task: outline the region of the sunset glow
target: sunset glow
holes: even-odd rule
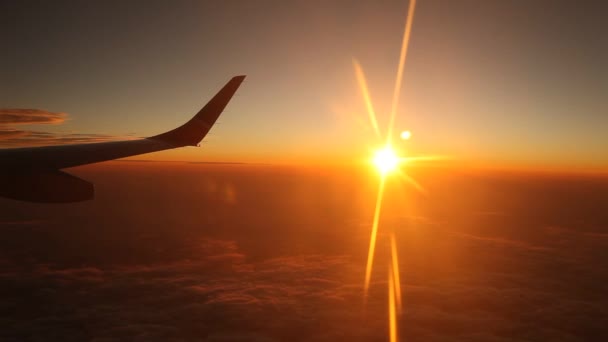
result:
[[[608,153],[606,95],[608,88],[608,23],[605,2],[560,0],[524,1],[341,1],[1,1],[3,49],[0,100],[0,294],[0,341],[135,341],[352,341],[356,342],[471,341],[608,341]]]

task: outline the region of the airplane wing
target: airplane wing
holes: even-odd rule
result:
[[[183,125],[167,132],[147,138],[123,141],[67,145],[0,149],[0,196],[27,201],[40,202],[72,202],[92,199],[94,195],[93,184],[61,171],[60,169],[132,156],[147,153],[187,146],[197,146],[207,134],[246,76],[235,76],[195,115]]]

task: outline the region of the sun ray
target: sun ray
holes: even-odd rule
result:
[[[397,168],[402,164],[418,161],[439,159],[437,156],[408,157],[398,157],[392,147],[392,138],[395,119],[398,107],[404,68],[408,49],[416,2],[415,0],[410,0],[408,9],[394,89],[386,140],[383,148],[375,151],[373,161],[380,174],[379,183],[369,245],[364,286],[365,299],[367,299],[374,259],[375,250],[377,242],[380,218],[386,182],[390,172],[397,171],[403,180],[410,184],[420,192],[426,193],[425,189],[417,182],[403,171]],[[396,342],[398,338],[397,314],[402,314],[402,298],[397,244],[394,231],[390,233],[390,260],[388,266],[388,311],[389,337],[391,342]],[[353,58],[354,66],[358,83],[364,98],[371,124],[378,137],[382,139],[363,70],[358,62]],[[410,139],[411,131],[403,131],[400,136],[404,141]]]
[[[397,325],[396,319],[395,296],[395,281],[393,278],[393,274],[391,271],[391,266],[389,263],[388,282],[388,306],[389,326],[389,330],[390,342],[397,342]]]
[[[357,60],[353,58],[353,64],[360,89],[363,96],[366,107],[369,117],[371,125],[377,137],[380,138],[381,136],[375,112],[369,91],[366,80],[365,75],[361,66]]]
[[[389,121],[387,137],[387,143],[391,142],[393,128],[397,109],[399,102],[399,96],[401,89],[404,68],[406,60],[409,42],[414,15],[416,0],[410,0],[403,38],[401,47],[400,56],[396,78]]]
[[[384,175],[380,177],[380,181],[377,195],[373,221],[369,247],[368,254],[364,287],[365,291],[365,297],[367,297],[370,281],[372,269],[378,230],[380,214],[386,179]]]
[[[412,186],[421,193],[424,194],[426,194],[426,189],[414,179],[404,172],[399,172],[401,179]]]
[[[404,158],[406,163],[407,162],[427,161],[446,160],[451,158],[449,156],[441,155],[425,155],[423,156],[409,156]]]
[[[401,295],[400,276],[399,267],[398,254],[395,235],[393,231],[391,234],[391,262],[393,278],[395,289],[395,301],[398,314],[402,312],[402,300]]]

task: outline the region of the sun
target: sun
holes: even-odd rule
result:
[[[388,145],[383,148],[376,151],[373,158],[373,163],[383,176],[395,170],[399,163],[400,159],[392,148],[392,147]]]

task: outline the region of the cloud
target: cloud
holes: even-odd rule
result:
[[[37,109],[19,109],[14,108],[10,109],[0,109],[0,125],[38,124],[59,124],[64,122],[67,118],[67,114],[59,112],[58,113]]]
[[[0,332],[0,340],[47,340],[312,341],[386,341],[387,248],[377,248],[377,264],[368,296],[364,302],[362,286],[369,229],[369,215],[354,216],[346,195],[331,203],[331,196],[320,196],[331,187],[314,187],[311,207],[302,199],[302,182],[282,186],[295,178],[275,178],[264,183],[233,182],[240,200],[229,206],[208,194],[198,172],[186,178],[174,173],[164,189],[165,172],[147,180],[134,168],[132,176],[166,192],[132,191],[123,183],[116,183],[117,194],[85,206],[74,215],[74,208],[40,208],[40,213],[53,212],[47,223],[38,227],[9,225],[3,234],[0,257],[0,325],[8,327]],[[403,341],[481,341],[606,340],[608,309],[605,295],[607,230],[591,221],[587,225],[552,222],[555,211],[544,217],[529,220],[511,209],[498,216],[488,210],[443,215],[442,202],[420,212],[420,216],[403,218],[400,209],[390,221],[397,228],[404,308],[399,320],[399,333]],[[259,202],[260,184],[273,184],[267,199],[298,199],[297,209],[289,212],[273,202],[273,212]],[[334,220],[309,211],[328,208],[349,213]],[[191,196],[175,202],[182,179]],[[7,212],[19,211],[7,205],[5,222],[13,220]],[[230,181],[210,173],[208,179],[224,182]],[[106,179],[120,180],[105,170]],[[36,217],[29,209],[22,214]]]
[[[57,133],[34,131],[23,131],[19,134],[4,134],[0,127],[0,145],[7,147],[39,146],[50,145],[75,144],[111,141],[119,139],[127,139],[131,137],[124,137],[100,134],[87,134],[65,133]]]
[[[7,147],[39,146],[48,145],[76,144],[109,141],[128,138],[110,135],[100,134],[88,134],[72,133],[50,132],[27,130],[19,130],[12,127],[18,125],[31,125],[50,124],[54,125],[61,124],[68,119],[68,114],[60,112],[56,113],[37,109],[0,109],[0,146]]]
[[[5,290],[4,308],[17,311],[3,322],[11,328],[0,332],[0,339],[15,340],[30,340],[44,337],[59,340],[74,339],[104,341],[125,340],[242,341],[366,341],[383,340],[386,329],[385,298],[380,290],[386,288],[386,281],[374,282],[366,308],[362,307],[361,261],[350,256],[312,254],[279,256],[260,260],[248,258],[235,241],[205,238],[194,244],[188,259],[144,264],[60,267],[56,265],[40,264],[32,269],[25,268],[0,275],[0,283]],[[500,279],[439,278],[418,280],[409,269],[404,284],[405,313],[400,319],[404,340],[473,341],[514,341],[527,335],[533,340],[561,340],[576,339],[576,331],[569,327],[588,327],[591,332],[601,332],[601,327],[588,323],[587,317],[604,317],[606,313],[602,305],[563,296],[561,290],[546,288],[553,283],[520,275],[521,270],[514,269],[509,274],[486,273]],[[492,249],[496,241],[473,238]],[[539,288],[529,287],[528,282],[539,282]],[[79,326],[87,326],[86,333],[79,330]],[[565,317],[570,319],[569,325],[563,321]]]
[[[111,341],[115,340],[266,341],[304,340],[311,341],[370,341],[383,339],[386,329],[385,298],[379,290],[386,287],[386,281],[375,281],[366,305],[362,306],[362,285],[359,277],[363,270],[358,260],[349,256],[311,254],[283,256],[260,260],[249,260],[235,241],[207,238],[200,241],[189,259],[143,264],[105,266],[101,267],[85,266],[66,268],[42,264],[31,270],[23,270],[0,275],[0,283],[5,287],[11,301],[4,305],[26,307],[30,300],[62,304],[49,309],[30,307],[38,317],[29,324],[17,314],[14,323],[21,322],[0,333],[0,339],[34,339],[52,333],[58,340],[76,336],[83,340]],[[545,291],[548,283],[539,279],[539,288],[527,286],[522,280],[532,281],[515,270],[492,283],[487,279],[467,279],[464,283],[457,277],[450,282],[410,277],[404,282],[405,313],[399,318],[405,340],[476,341],[514,341],[523,336],[531,336],[531,340],[543,340],[546,336],[556,340],[576,339],[577,334],[573,327],[588,326],[592,334],[602,331],[600,326],[585,322],[594,315],[604,317],[607,311],[600,304],[562,296],[559,290]],[[79,335],[74,326],[87,325],[86,335]],[[569,317],[572,326],[563,325],[564,317]],[[495,241],[474,239],[491,246]]]
[[[525,249],[532,251],[546,251],[551,248],[544,246],[539,246],[529,243],[512,239],[508,239],[499,237],[477,236],[472,234],[468,234],[459,232],[451,233],[462,238],[472,240],[479,241],[500,246],[504,246],[508,247]]]
[[[27,136],[28,132],[26,131],[10,129],[4,129],[0,126],[0,140],[16,139]]]
[[[203,239],[199,245],[197,258],[178,260],[173,262],[100,267],[86,266],[67,268],[44,264],[0,274],[0,283],[12,299],[6,306],[18,305],[24,309],[11,318],[11,330],[0,331],[0,339],[34,339],[52,332],[57,339],[75,338],[74,326],[81,324],[89,326],[86,336],[76,336],[85,340],[145,340],[272,341],[295,340],[299,334],[305,339],[329,334],[341,335],[342,326],[324,328],[320,322],[335,323],[337,318],[356,323],[348,326],[384,331],[382,317],[374,318],[375,323],[361,324],[359,316],[348,311],[361,300],[361,286],[342,281],[342,270],[353,262],[345,256],[299,255],[261,260],[247,260],[234,241]],[[27,297],[60,303],[60,307],[49,310],[27,306]],[[20,313],[28,315],[27,310],[35,310],[37,319],[28,324],[21,320]],[[344,336],[349,340],[357,334]]]

